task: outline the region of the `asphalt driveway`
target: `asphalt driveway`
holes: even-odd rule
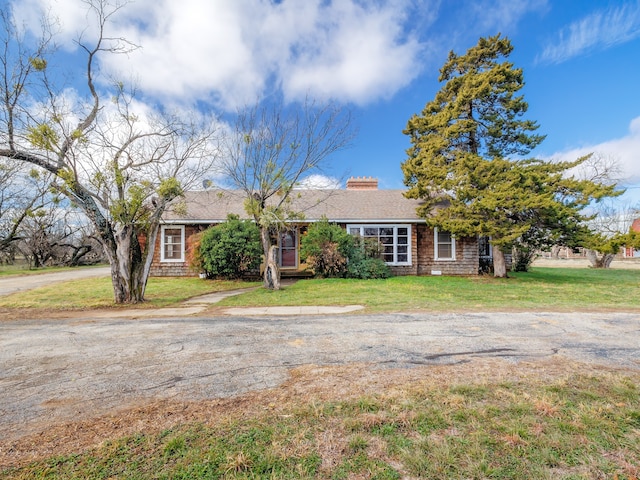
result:
[[[71,320],[29,320],[0,323],[0,440],[16,438],[46,425],[105,413],[116,407],[124,407],[155,399],[204,399],[234,396],[249,391],[277,386],[286,379],[291,368],[302,365],[338,365],[360,362],[370,364],[372,368],[399,368],[467,362],[473,359],[498,357],[514,362],[542,360],[557,356],[590,363],[640,369],[640,315],[633,313],[538,313],[399,314],[279,317],[250,317],[110,319],[78,318]]]

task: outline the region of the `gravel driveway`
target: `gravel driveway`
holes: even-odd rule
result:
[[[309,364],[338,365],[356,362],[370,363],[374,368],[410,368],[417,365],[435,365],[465,362],[475,358],[499,357],[516,362],[560,356],[579,361],[635,369],[640,369],[640,315],[631,313],[458,313],[454,314],[403,314],[250,318],[234,317],[129,320],[117,319],[30,320],[0,323],[0,440],[15,438],[36,430],[43,425],[102,414],[116,407],[124,407],[148,400],[169,398],[198,399],[233,396],[249,391],[277,386],[286,379],[292,367]]]

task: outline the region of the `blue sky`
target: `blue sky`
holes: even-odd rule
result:
[[[522,92],[529,104],[528,118],[538,122],[547,139],[532,155],[546,158],[573,159],[590,151],[617,161],[620,167],[621,184],[630,187],[624,201],[640,205],[640,0],[595,1],[581,0],[278,0],[135,0],[120,11],[111,27],[114,34],[128,38],[143,47],[130,55],[105,57],[100,65],[103,74],[135,78],[148,105],[196,106],[223,113],[232,111],[239,105],[279,92],[292,101],[308,94],[320,99],[333,98],[352,109],[360,132],[351,148],[333,158],[331,173],[338,178],[350,175],[378,177],[381,188],[403,188],[400,166],[409,143],[402,131],[411,115],[419,112],[440,88],[438,73],[450,49],[461,55],[481,37],[500,33],[510,38],[515,49],[509,60],[524,70],[526,85]],[[74,39],[82,31],[91,34],[81,0],[9,0],[20,23],[35,27],[42,11],[52,11],[59,19],[60,43],[66,50],[69,61],[76,59]],[[81,62],[68,67],[81,73]]]

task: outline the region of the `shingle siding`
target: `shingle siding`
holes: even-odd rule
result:
[[[419,200],[407,199],[402,190],[301,190],[293,192],[291,208],[304,214],[304,223],[313,223],[325,216],[331,221],[339,223],[344,229],[347,224],[394,225],[402,224],[411,225],[411,266],[390,266],[394,275],[431,275],[438,271],[444,275],[477,275],[479,266],[477,238],[456,238],[456,260],[434,260],[434,233],[417,214],[417,208],[423,203]],[[164,225],[184,225],[187,250],[191,246],[193,235],[203,230],[210,225],[223,222],[229,213],[237,214],[242,218],[248,218],[244,208],[244,196],[236,191],[209,190],[198,192],[186,192],[186,197],[175,212],[168,210],[163,219]],[[191,270],[186,262],[161,262],[161,239],[159,234],[151,270],[152,276],[195,276],[199,273]]]
[[[205,226],[201,225],[185,225],[185,240],[186,246],[184,262],[161,262],[161,250],[162,246],[161,231],[159,233],[156,240],[156,245],[150,271],[151,276],[159,277],[180,276],[198,276],[199,272],[192,270],[188,264],[187,258],[187,253],[192,246],[196,234],[204,230]]]
[[[477,241],[475,238],[469,237],[457,238],[455,243],[456,245],[455,260],[435,260],[434,230],[423,225],[418,225],[417,230],[418,234],[417,247],[420,254],[417,260],[417,275],[431,275],[435,272],[439,272],[443,275],[478,275],[479,259]]]

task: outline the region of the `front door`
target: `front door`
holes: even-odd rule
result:
[[[285,268],[297,268],[297,230],[281,232],[280,237],[280,267]]]

